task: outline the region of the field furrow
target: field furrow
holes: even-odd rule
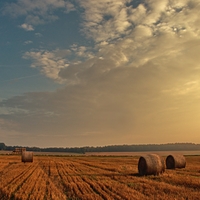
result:
[[[40,175],[41,171],[37,169],[39,169],[40,168],[36,168],[31,175],[26,181],[24,179],[23,185],[16,191],[14,195],[15,197],[15,199],[22,199],[24,200],[29,199],[30,195],[34,192],[36,181],[37,183],[38,178]]]
[[[8,196],[9,198],[13,196],[14,196],[15,192],[22,186],[31,175],[32,174],[35,169],[36,171],[37,166],[33,165],[27,166],[27,168],[22,171],[20,170],[20,166],[17,165],[16,168],[19,170],[14,170],[13,168],[13,172],[6,173],[2,178],[5,181],[1,181],[2,183],[1,188],[2,186],[3,190],[7,191]]]
[[[181,200],[200,200],[200,156],[193,156],[187,157],[187,167],[182,169],[170,170],[166,170],[165,173],[159,176],[139,176],[137,167],[138,157],[108,156],[36,156],[33,163],[22,163],[19,155],[5,156],[0,156],[0,200],[9,200],[13,199],[18,200],[63,200],[67,199],[76,200],[133,200],[153,200],[151,199],[162,200],[174,199]]]
[[[39,174],[35,181],[34,189],[32,191],[29,197],[30,200],[33,200],[38,199],[36,200],[44,199],[44,198],[46,194],[46,188],[47,178],[48,176],[44,173],[42,169],[39,168],[38,171],[39,169]]]

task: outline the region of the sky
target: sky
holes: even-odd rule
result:
[[[41,147],[69,147],[98,146],[128,144],[155,144],[185,142],[200,143],[200,55],[200,0],[78,0],[1,0],[0,5],[0,141],[8,145],[34,146]]]

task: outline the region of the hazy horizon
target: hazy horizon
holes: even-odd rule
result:
[[[161,145],[159,146],[172,145],[200,145],[200,142],[199,144],[197,143],[192,143],[188,142],[182,143],[140,143],[134,144],[136,143],[128,144],[118,144],[104,145],[94,146],[96,145],[84,146],[36,146],[20,145],[16,144],[12,145],[9,145],[1,141],[0,142],[0,143],[4,143],[6,145],[4,146],[11,147],[19,147],[36,148],[44,149],[53,148],[83,148],[87,147],[91,148],[89,147],[95,148],[104,147],[102,148],[106,147],[121,146],[152,146],[150,145],[154,146]],[[198,151],[197,149],[196,151]]]
[[[1,0],[0,5],[0,42],[1,46],[0,61],[0,140],[9,145],[48,147],[49,146],[103,146],[117,144],[173,143],[179,142],[200,143],[199,129],[200,113],[200,58],[198,54],[200,47],[200,21],[199,16],[200,2],[195,0],[101,0],[97,1],[89,0],[52,0],[34,1],[28,0]]]

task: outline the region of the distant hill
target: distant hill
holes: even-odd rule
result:
[[[95,147],[91,146],[81,147],[75,147],[71,148],[65,147],[67,148],[55,147],[44,148],[34,147],[26,147],[26,149],[30,151],[45,152],[64,152],[77,153],[96,152],[132,152],[151,151],[193,151],[200,150],[200,144],[188,143],[169,143],[165,144],[144,144],[136,145],[138,144],[128,145],[119,145],[101,146]],[[0,143],[0,150],[10,150],[12,151],[16,149],[14,148],[23,147],[21,146],[7,146],[3,143]]]

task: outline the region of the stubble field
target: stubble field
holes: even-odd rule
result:
[[[146,176],[142,177],[138,175],[138,170],[137,168],[139,156],[34,156],[34,160],[33,163],[22,163],[20,155],[0,155],[0,199],[3,200],[15,199],[22,200],[44,200],[62,200],[66,199],[71,200],[101,200],[105,199],[110,200],[127,200],[125,199],[135,200],[196,200],[200,199],[200,156],[187,156],[186,158],[187,164],[185,169],[166,170],[165,173],[159,176]]]

